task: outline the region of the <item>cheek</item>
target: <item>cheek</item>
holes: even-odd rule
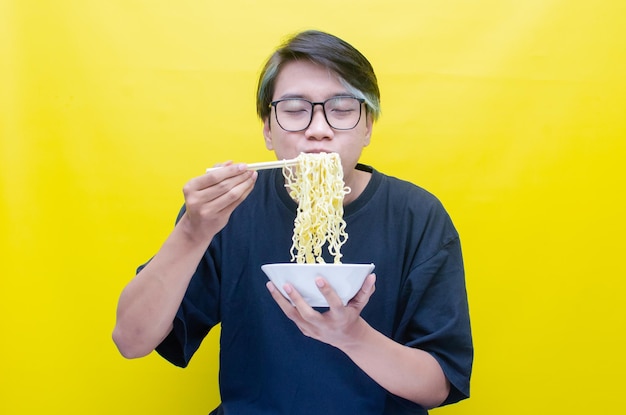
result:
[[[355,135],[352,137],[350,146],[355,152],[360,151],[370,143],[370,137],[369,130],[363,126],[359,126],[358,130],[355,130]]]

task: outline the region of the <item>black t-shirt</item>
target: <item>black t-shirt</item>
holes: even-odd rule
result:
[[[203,339],[214,325],[221,323],[220,358],[220,388],[223,412],[241,415],[280,414],[291,415],[374,414],[378,415],[427,414],[420,406],[390,394],[371,379],[340,350],[305,336],[283,313],[271,297],[265,286],[267,279],[260,267],[267,263],[290,262],[290,250],[297,205],[287,194],[280,169],[260,172],[255,188],[245,201],[234,211],[228,224],[214,239],[197,268],[177,315],[172,332],[156,350],[176,366],[186,366]],[[343,263],[375,263],[377,276],[376,289],[361,316],[375,329],[402,344],[427,351],[439,362],[453,387],[445,405],[468,397],[473,351],[463,265],[459,237],[446,211],[434,196],[413,184],[380,173],[360,164],[358,168],[372,172],[372,177],[364,192],[343,210],[348,240],[342,248]]]

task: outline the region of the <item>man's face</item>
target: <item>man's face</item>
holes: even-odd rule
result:
[[[265,121],[263,130],[267,149],[274,151],[278,159],[288,159],[297,157],[301,153],[337,152],[341,157],[346,185],[349,185],[351,175],[360,157],[363,148],[369,144],[372,127],[372,119],[363,107],[361,118],[355,128],[348,130],[333,130],[325,119],[321,106],[317,105],[314,109],[312,121],[307,129],[296,132],[289,132],[282,129],[276,120],[274,107]],[[285,98],[301,98],[314,102],[322,102],[331,97],[351,95],[341,83],[337,75],[326,68],[308,61],[293,61],[284,65],[276,79],[274,94],[272,100],[277,100]]]

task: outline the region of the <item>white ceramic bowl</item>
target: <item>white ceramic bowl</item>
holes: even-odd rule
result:
[[[267,264],[260,266],[263,271],[285,297],[289,299],[283,288],[286,283],[292,284],[311,307],[327,307],[328,303],[315,284],[315,278],[320,276],[327,280],[342,300],[344,305],[355,296],[361,287],[365,279],[374,269],[374,264],[336,264],[332,263],[318,264],[278,263],[274,264]]]

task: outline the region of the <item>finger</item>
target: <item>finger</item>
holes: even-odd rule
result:
[[[243,176],[245,179],[245,174],[247,170],[239,165],[229,165],[229,166],[215,170],[193,178],[187,182],[183,188],[183,192],[185,196],[208,189],[216,190],[221,188],[219,186],[226,188],[233,187],[237,182],[229,182],[228,179]]]
[[[369,299],[375,290],[376,275],[373,272],[366,277],[362,286],[355,296],[347,303],[351,306],[355,306],[360,309],[361,309],[368,303]]]
[[[223,174],[221,173],[209,173],[193,179],[182,189],[187,203],[201,205],[211,202],[215,210],[219,211],[232,205],[240,203],[251,191],[258,176],[257,171],[239,170],[238,168],[229,166],[223,169],[229,171]]]
[[[236,184],[225,193],[216,198],[217,206],[221,207],[221,209],[229,209],[240,204],[250,193],[253,189],[259,174],[255,171],[248,171],[244,180]]]
[[[326,300],[329,306],[333,310],[343,310],[344,305],[342,300],[331,285],[322,277],[318,277],[315,279],[315,283],[318,289]]]
[[[297,311],[294,305],[292,305],[288,299],[280,292],[273,282],[269,281],[265,284],[272,297],[285,314],[292,320],[296,319]]]
[[[315,318],[319,313],[312,308],[306,301],[302,296],[291,284],[287,283],[283,287],[299,314],[303,319],[308,320]]]
[[[210,170],[201,176],[198,177],[199,181],[199,184],[203,184],[207,187],[212,185],[216,183],[219,183],[229,178],[239,176],[249,171],[246,164],[241,163],[237,164],[233,164],[232,162],[226,162],[222,167]]]
[[[222,163],[217,163],[211,168],[214,169],[215,169],[219,167],[223,167],[234,164],[232,160],[228,160]],[[212,169],[207,169],[207,173],[210,170]]]

